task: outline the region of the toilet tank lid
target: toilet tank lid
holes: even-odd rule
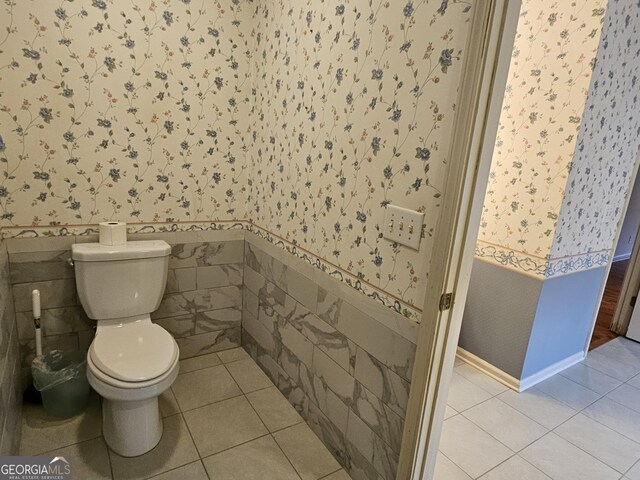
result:
[[[123,245],[113,246],[103,245],[99,243],[81,243],[72,245],[72,258],[74,261],[99,262],[103,261],[124,260],[145,258],[162,257],[167,256],[171,253],[171,248],[165,241],[159,240],[151,240],[147,241],[130,241]]]

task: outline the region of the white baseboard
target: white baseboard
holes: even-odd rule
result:
[[[534,374],[520,380],[520,391],[524,391],[562,371],[582,361],[586,356],[585,352],[581,351],[546,368]]]
[[[546,368],[535,374],[520,380],[519,380],[473,354],[457,346],[457,357],[463,361],[484,373],[499,382],[517,392],[522,392],[583,360],[586,356],[584,352],[579,352]]]
[[[614,256],[612,262],[616,262],[630,259],[631,257],[631,253],[624,253],[626,254],[621,254],[617,256]]]
[[[520,392],[520,381],[477,356],[467,351],[460,347],[457,347],[457,357],[461,360],[479,370],[485,374],[515,391]]]

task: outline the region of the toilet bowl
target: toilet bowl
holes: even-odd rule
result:
[[[157,398],[174,382],[179,370],[179,349],[173,337],[165,330],[151,321],[150,314],[158,308],[166,285],[169,245],[161,241],[128,242],[122,246],[105,246],[97,244],[77,244],[72,246],[72,257],[76,271],[76,282],[80,300],[88,316],[97,321],[96,334],[87,354],[87,375],[90,385],[102,396],[103,433],[108,446],[118,454],[129,457],[141,455],[155,447],[161,439],[163,428]]]

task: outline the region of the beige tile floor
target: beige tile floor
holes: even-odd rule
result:
[[[25,406],[22,430],[21,455],[48,454],[71,456],[75,480],[128,479],[199,480],[211,479],[220,480],[350,480],[348,476],[295,410],[248,355],[240,348],[180,361],[181,372],[174,384],[160,399],[161,412],[164,418],[164,433],[161,441],[153,450],[140,457],[124,458],[109,450],[101,434],[101,413],[99,396],[94,395],[88,408],[80,415],[68,420],[55,420],[45,414],[41,406]]]
[[[592,351],[584,361],[520,394],[511,390],[463,362],[457,360],[449,393],[447,410],[436,468],[435,480],[640,480],[640,344],[623,338],[618,338]]]

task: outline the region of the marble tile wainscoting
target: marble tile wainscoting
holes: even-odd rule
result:
[[[417,326],[413,322],[361,295],[345,288],[343,284],[250,232],[245,232],[243,328],[242,341],[245,348],[307,422],[353,479],[395,479],[414,357]]]
[[[19,344],[10,282],[8,257],[6,249],[6,242],[0,240],[0,455],[4,456],[17,454],[20,441],[20,430],[22,413],[22,392],[20,380]]]
[[[172,246],[166,290],[160,306],[151,318],[170,332],[179,344],[182,359],[240,346],[242,293],[243,231],[211,231],[129,235],[129,240],[163,239]],[[95,322],[87,317],[82,308],[76,293],[74,271],[69,262],[71,245],[77,242],[98,241],[94,236],[68,237],[7,239],[11,283],[17,321],[18,337],[21,347],[22,377],[26,380],[30,374],[30,364],[35,354],[35,345],[30,292],[37,287],[41,291],[42,311],[43,349],[87,350],[93,338]]]
[[[152,314],[152,319],[172,333],[179,345],[182,359],[215,353],[242,345],[251,355],[353,479],[394,480],[399,456],[415,352],[418,324],[365,296],[302,259],[246,230],[212,230],[195,232],[129,234],[129,240],[162,239],[172,246],[166,292],[158,310]],[[92,340],[95,322],[87,318],[77,298],[73,268],[68,262],[71,246],[75,242],[98,241],[93,236],[8,239],[7,244],[11,287],[14,299],[23,378],[27,379],[35,349],[31,307],[31,289],[41,289],[43,308],[43,345],[45,349],[87,349]]]

